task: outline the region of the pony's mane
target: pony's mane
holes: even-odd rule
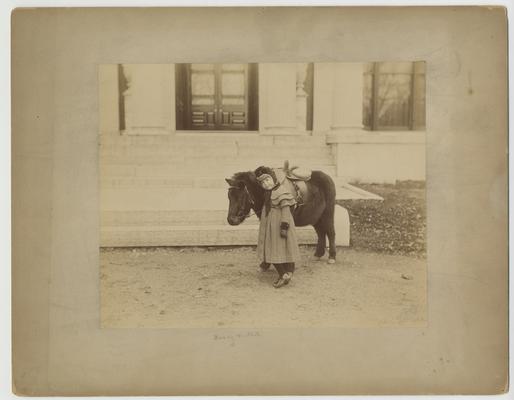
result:
[[[260,215],[264,199],[264,190],[260,186],[257,180],[253,171],[246,171],[244,172],[238,172],[233,174],[232,179],[236,181],[244,182],[246,188],[251,194],[255,203],[253,207],[257,215],[260,219]]]
[[[246,171],[242,172],[238,172],[233,175],[232,178],[233,179],[237,181],[242,181],[246,182],[249,180],[253,181],[254,175],[253,171]]]

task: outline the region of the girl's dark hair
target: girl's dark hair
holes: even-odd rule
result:
[[[277,183],[277,180],[275,172],[270,168],[265,166],[260,166],[254,172],[256,177],[258,177],[264,174],[268,174],[268,175],[272,176],[274,182]],[[271,191],[267,190],[264,195],[264,202],[265,214],[267,217],[269,213],[271,208]]]
[[[259,166],[254,172],[256,177],[258,177],[264,174],[267,174],[273,177],[274,182],[276,182],[277,181],[275,173],[270,167],[263,166]]]

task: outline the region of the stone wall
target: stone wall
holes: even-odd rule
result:
[[[425,131],[388,132],[364,131],[362,124],[363,102],[363,63],[314,63],[313,118],[313,131],[305,131],[306,101],[302,83],[305,76],[306,63],[265,63],[258,66],[259,116],[259,130],[251,133],[263,136],[315,136],[326,141],[333,148],[336,164],[337,177],[351,181],[374,182],[392,182],[405,179],[425,180]],[[173,64],[161,65],[102,65],[99,72],[100,90],[100,130],[102,135],[175,135],[175,77]],[[125,130],[120,130],[119,105],[121,99],[125,104]],[[119,89],[119,73],[122,68],[129,88]],[[208,133],[213,136],[220,135],[212,131]],[[190,134],[184,130],[179,134]]]

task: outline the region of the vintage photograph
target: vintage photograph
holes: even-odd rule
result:
[[[408,60],[352,63],[250,63],[104,64],[99,66],[100,276],[101,327],[105,328],[256,327],[415,327],[427,326],[426,200],[425,157],[426,124],[425,62]]]
[[[11,14],[11,213],[12,391],[21,396],[311,396],[338,395],[503,394],[509,390],[508,137],[508,9],[496,6],[460,7],[146,7],[16,8]]]

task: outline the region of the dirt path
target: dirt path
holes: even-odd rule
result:
[[[111,328],[138,327],[158,328],[177,327],[308,327],[423,326],[426,322],[426,260],[412,257],[387,255],[344,249],[338,250],[338,263],[330,265],[323,261],[310,260],[313,248],[301,248],[303,262],[299,263],[293,281],[287,286],[277,290],[271,286],[277,275],[273,268],[266,272],[259,272],[254,248],[245,247],[229,249],[211,248],[101,249],[101,300],[102,326]]]

